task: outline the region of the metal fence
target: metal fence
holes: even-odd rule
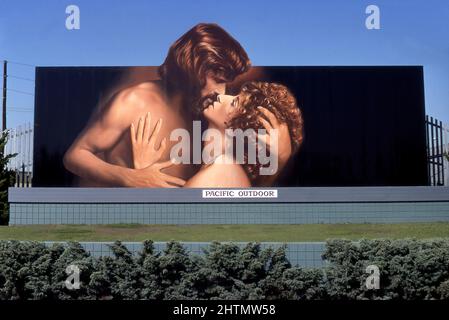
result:
[[[428,169],[429,181],[430,185],[435,186],[441,186],[445,185],[444,160],[445,162],[444,149],[445,151],[444,145],[443,134],[444,128],[442,122],[432,117],[426,116],[426,127],[427,145]]]
[[[326,261],[321,257],[325,251],[325,242],[290,242],[286,243],[274,242],[260,242],[261,251],[270,248],[275,250],[286,245],[285,253],[287,258],[293,266],[297,266],[305,268],[312,268],[325,267]],[[94,257],[107,256],[112,257],[113,253],[110,247],[114,242],[80,242],[81,246]],[[198,255],[204,255],[204,250],[208,249],[211,243],[209,242],[180,242],[189,254]],[[140,242],[121,242],[133,255],[137,255],[142,249],[144,245]],[[153,242],[155,252],[163,252],[166,248],[167,242]],[[241,248],[242,250],[247,244],[247,242],[231,242]],[[50,246],[59,242],[47,241],[45,243]],[[224,241],[222,244],[230,242]],[[66,243],[63,241],[58,243]]]
[[[18,154],[13,158],[11,159],[7,166],[7,170],[12,170],[16,172],[16,180],[15,187],[32,187],[33,165],[33,128],[30,122],[26,124],[16,127],[18,128],[9,129],[9,139],[5,147],[5,155],[14,154]]]
[[[442,128],[443,138],[443,152],[446,156],[445,155],[443,161],[444,165],[443,167],[444,173],[444,184],[445,186],[449,186],[449,160],[447,156],[449,153],[449,127],[443,124],[443,130]]]

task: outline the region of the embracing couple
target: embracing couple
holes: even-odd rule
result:
[[[217,24],[198,24],[182,36],[171,46],[164,62],[158,69],[160,80],[144,82],[119,91],[108,103],[93,114],[88,124],[73,143],[64,156],[64,166],[80,178],[82,186],[119,187],[233,187],[272,186],[291,156],[299,149],[303,138],[303,120],[295,98],[285,86],[279,84],[253,81],[244,83],[237,95],[226,94],[227,85],[250,69],[250,60],[241,45]],[[203,145],[198,148],[202,151],[210,150],[208,160],[195,165],[190,161],[181,162],[174,158],[194,158],[189,148],[180,148],[177,140],[173,138],[173,133],[179,131],[191,132],[199,121],[207,129],[202,135]],[[260,161],[261,146],[265,146],[270,156],[276,163],[273,170],[266,173],[267,161]],[[235,141],[230,150],[235,152],[235,145],[243,145],[243,155],[228,152],[229,141]],[[229,129],[246,133],[251,132],[256,134],[235,135],[229,140]],[[189,145],[197,145],[200,141],[189,141]]]

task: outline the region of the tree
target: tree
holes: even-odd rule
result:
[[[7,225],[9,218],[8,189],[9,187],[14,185],[15,179],[15,175],[14,171],[6,169],[10,160],[16,156],[17,156],[17,153],[13,154],[5,155],[5,147],[7,143],[9,136],[9,132],[10,131],[6,130],[1,133],[0,140],[0,225]]]

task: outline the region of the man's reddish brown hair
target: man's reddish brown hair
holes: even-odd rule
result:
[[[195,26],[177,40],[170,48],[164,63],[160,66],[158,71],[168,90],[172,90],[188,91],[197,94],[199,90],[205,86],[207,75],[213,76],[217,82],[231,82],[239,75],[247,71],[250,66],[250,61],[243,47],[230,35],[226,31],[216,24],[206,23],[200,23]]]

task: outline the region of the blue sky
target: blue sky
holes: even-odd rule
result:
[[[238,39],[247,51],[254,65],[423,65],[425,74],[426,112],[449,124],[449,0],[332,0],[300,1],[284,0],[268,1],[258,0],[196,1],[144,0],[48,0],[42,1],[0,0],[0,58],[32,65],[49,66],[159,65],[163,60],[170,44],[182,34],[198,22],[216,22]],[[13,127],[33,120],[33,96],[10,91],[8,97],[8,127]],[[72,3],[80,7],[81,14],[81,29],[69,31],[65,27],[65,8]],[[381,13],[381,30],[366,30],[365,25],[365,8],[371,4],[378,5]],[[9,64],[9,75],[29,79],[34,79],[34,70],[28,66]],[[8,88],[30,93],[34,91],[34,82],[10,77]]]

